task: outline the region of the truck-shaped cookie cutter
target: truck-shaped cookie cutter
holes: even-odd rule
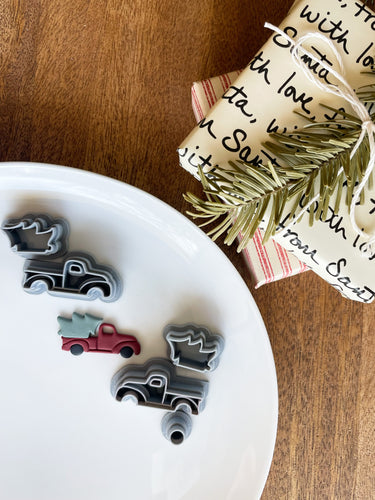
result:
[[[24,274],[22,286],[28,293],[38,294],[47,291],[49,294],[73,298],[83,298],[89,300],[93,300],[99,298],[106,302],[114,301],[118,298],[121,292],[121,281],[113,269],[102,265],[98,265],[90,255],[78,252],[73,254],[69,253],[67,257],[61,261],[54,261],[35,259],[26,260],[24,267]]]
[[[99,298],[107,303],[118,299],[122,291],[122,283],[120,277],[111,267],[97,264],[94,258],[86,252],[68,252],[68,246],[69,224],[65,219],[52,217],[46,214],[35,215],[27,214],[22,217],[6,219],[2,224],[1,228],[9,238],[12,250],[16,253],[25,258],[24,271],[22,286],[27,293],[38,294],[46,291],[52,295],[80,299],[92,300]]]
[[[111,383],[111,392],[114,398],[119,401],[124,401],[131,399],[141,406],[146,406],[174,411],[180,408],[189,409],[193,415],[199,414],[204,408],[208,390],[208,381],[177,375],[175,367],[169,360],[161,358],[152,358],[143,365],[128,365],[119,370],[113,377]]]
[[[123,358],[128,358],[133,355],[139,355],[141,351],[141,347],[137,339],[132,335],[119,333],[114,325],[110,323],[103,322],[102,318],[98,318],[89,314],[81,315],[74,312],[71,319],[61,316],[57,318],[60,328],[58,332],[62,339],[62,350],[69,351],[74,355],[79,355],[85,352],[96,352],[120,354]]]

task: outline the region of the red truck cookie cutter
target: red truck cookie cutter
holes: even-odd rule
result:
[[[109,323],[103,323],[101,318],[97,318],[88,314],[84,315],[73,313],[72,319],[66,318],[60,316],[57,318],[61,328],[58,333],[62,336],[62,350],[69,351],[74,355],[79,355],[85,352],[96,352],[120,354],[123,358],[130,358],[133,354],[137,355],[142,351],[139,342],[134,336],[117,332],[116,327]],[[76,330],[71,326],[77,324]]]

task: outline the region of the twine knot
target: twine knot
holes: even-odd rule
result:
[[[265,23],[265,27],[274,31],[280,35],[289,42],[292,48],[291,54],[294,62],[303,72],[309,80],[322,90],[333,94],[346,100],[351,106],[362,123],[360,136],[351,153],[350,159],[352,159],[366,136],[367,135],[369,143],[369,161],[360,183],[354,191],[350,206],[350,218],[352,226],[356,233],[365,239],[365,243],[363,246],[362,255],[366,256],[373,256],[375,252],[375,230],[371,233],[366,232],[358,227],[355,216],[355,208],[375,166],[375,124],[372,120],[367,109],[358,97],[347,81],[344,76],[345,70],[341,56],[332,41],[320,33],[309,33],[301,37],[296,41],[279,28],[269,23]],[[317,58],[316,55],[305,49],[304,43],[313,40],[320,40],[329,46],[335,56],[341,72],[337,71],[323,60]],[[314,73],[304,63],[300,56],[300,52],[307,56],[320,65],[340,83],[338,84],[325,83]],[[299,219],[319,197],[319,194],[305,206],[293,223]],[[341,167],[338,174],[342,172],[344,168]]]

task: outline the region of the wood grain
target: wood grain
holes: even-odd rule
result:
[[[182,212],[187,208],[181,196],[184,191],[202,192],[199,183],[179,167],[175,150],[194,125],[190,102],[190,86],[193,81],[243,67],[270,35],[263,27],[264,20],[279,25],[293,2],[282,0],[236,0],[179,2],[170,0],[94,0],[10,0],[0,4],[0,161],[25,160],[67,165],[101,173],[132,184],[158,197]],[[287,499],[375,499],[375,424],[374,341],[375,304],[363,305],[346,300],[311,272],[254,290],[241,255],[221,245],[252,291],[268,330],[274,354],[279,384],[279,427],[273,463],[262,500]]]

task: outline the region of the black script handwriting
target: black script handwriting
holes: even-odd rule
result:
[[[282,129],[279,128],[281,127],[277,124],[276,119],[277,118],[273,118],[267,127],[267,134],[276,133],[285,133],[287,132],[287,128],[285,127]]]
[[[361,252],[363,257],[366,257],[366,255],[368,243],[365,241],[366,242],[362,242],[358,247]],[[352,248],[357,248],[358,242],[362,235],[358,234],[355,239],[352,246],[354,247]],[[374,254],[370,254],[370,255],[368,258],[369,261],[371,261],[375,259],[375,252]],[[362,228],[362,232],[364,229],[365,228]],[[374,201],[375,203],[375,200],[371,200]],[[370,214],[372,213],[371,211]]]
[[[228,101],[228,103],[232,104],[236,107],[239,108],[243,115],[251,119],[249,121],[251,124],[257,121],[254,117],[253,113],[249,113],[247,109],[248,103],[248,97],[245,91],[244,92],[244,87],[238,88],[232,85],[229,88],[222,98]]]
[[[322,219],[322,213],[320,216],[320,221],[326,224],[328,224],[329,228],[333,230],[335,234],[339,234],[345,240],[347,239],[345,229],[346,228],[341,225],[343,221],[343,217],[336,214],[335,213],[333,209],[332,209],[329,205],[327,214],[325,219]]]
[[[304,246],[298,235],[298,233],[296,232],[291,231],[291,229],[287,229],[286,233],[282,236],[288,239],[289,243],[290,244],[295,247],[303,253],[303,255],[309,256],[311,260],[317,264],[319,264],[319,263],[316,259],[316,255],[317,251],[316,249],[312,250],[311,251],[309,247],[306,243]]]
[[[205,128],[207,128],[207,130],[210,136],[215,139],[217,138],[212,129],[212,126],[214,122],[213,119],[206,121],[206,118],[204,118],[198,123],[198,127],[202,129]]]
[[[343,217],[335,213],[334,209],[328,206],[326,216],[324,220],[322,211],[319,216],[319,220],[323,223],[328,225],[330,229],[334,231],[334,233],[340,235],[344,240],[348,240],[347,239],[345,228],[342,224],[343,222]],[[316,201],[307,211],[309,214],[313,207],[314,214],[316,213],[320,204]],[[299,205],[302,210],[305,205],[305,200],[306,202],[305,196],[302,196]]]
[[[368,55],[366,56],[366,54],[370,51],[374,44],[375,43],[371,42],[366,49],[362,52],[358,58],[357,57],[356,63],[360,63],[362,61],[363,68],[364,67],[374,67],[375,62],[375,58],[372,56]],[[365,55],[366,57],[364,58]]]
[[[355,17],[361,16],[362,12],[365,16],[364,22],[366,23],[370,21],[370,23],[371,29],[375,31],[375,15],[371,12],[372,11],[367,9],[365,4],[363,3],[355,2],[355,4],[358,8],[358,11],[356,12]]]
[[[328,78],[329,70],[321,66],[320,62],[313,59],[310,55],[306,54],[302,54],[301,59],[306,65],[310,71],[325,81],[326,83],[331,84]],[[287,48],[291,47],[290,53],[293,49],[292,42],[288,40],[278,33],[273,38],[274,43],[278,46],[283,48]],[[332,63],[328,60],[327,56],[319,51],[316,47],[312,46],[311,50],[317,54],[322,62],[325,62],[332,66]],[[293,26],[289,26],[284,29],[284,32],[291,38],[295,38],[297,35],[297,31]],[[291,35],[288,35],[290,31]]]
[[[295,247],[317,264],[319,264],[316,258],[317,250],[311,250],[307,244],[304,245],[299,237],[298,233],[291,230],[292,229],[287,229],[285,233],[284,232],[282,236],[288,240],[289,244]],[[289,213],[284,219],[284,220],[279,223],[278,229],[285,229],[285,224],[289,217]]]
[[[295,103],[300,103],[302,110],[309,114],[312,112],[307,108],[307,104],[313,100],[312,96],[307,97],[305,91],[299,95],[298,94],[296,89],[293,85],[289,85],[296,75],[296,72],[293,72],[283,84],[279,88],[277,92],[278,94],[282,94],[286,97],[291,97]]]
[[[349,55],[348,47],[347,46],[348,42],[347,37],[349,30],[347,29],[344,31],[342,27],[342,20],[336,22],[331,20],[327,17],[323,17],[321,13],[318,12],[315,14],[311,11],[309,5],[306,5],[303,9],[300,14],[300,19],[306,19],[307,23],[313,24],[317,23],[317,26],[320,32],[328,35],[331,40],[335,41],[339,44],[342,44],[342,47],[345,53]],[[326,16],[330,16],[330,12],[328,11]]]
[[[262,59],[263,54],[262,50],[258,55],[256,55],[249,65],[249,69],[260,74],[263,74],[264,79],[267,84],[270,85],[269,74],[269,69],[268,67],[270,63],[270,59],[267,59],[265,62],[263,58]]]
[[[314,61],[308,54],[302,54],[301,59],[307,66],[309,70],[320,78],[324,80],[328,84],[333,83],[329,81],[328,76],[330,72],[328,68],[321,67],[321,65],[318,61]],[[311,46],[312,51],[316,53],[320,58],[321,62],[324,62],[332,66],[332,63],[328,59],[326,55],[321,53],[318,49],[313,46]]]
[[[345,258],[341,258],[336,262],[331,262],[326,266],[326,270],[328,274],[336,278],[339,283],[343,286],[343,289],[340,285],[336,285],[344,291],[349,291],[355,295],[359,298],[364,302],[370,302],[375,296],[375,292],[366,286],[363,287],[363,288],[351,286],[352,282],[349,276],[342,276],[342,268],[345,268],[347,264],[347,260]]]
[[[238,154],[239,159],[245,162],[250,163],[254,165],[258,165],[262,163],[258,154],[254,158],[250,158],[252,151],[251,147],[248,145],[241,145],[247,139],[247,134],[244,130],[240,129],[235,129],[232,136],[227,136],[222,139],[222,144],[224,148],[228,151],[233,152]]]
[[[238,152],[241,148],[241,142],[242,142],[247,139],[247,134],[244,130],[240,129],[235,129],[232,137],[228,136],[224,137],[222,141],[222,143],[225,148],[226,149],[231,152]],[[231,141],[235,142],[232,146]]]
[[[202,169],[205,167],[212,167],[212,164],[210,160],[212,159],[212,154],[211,154],[206,157],[199,155],[198,155],[194,152],[187,157],[188,164],[189,163],[193,168],[198,168],[198,165],[202,167]],[[178,148],[178,153],[180,158],[184,158],[187,154],[189,151],[188,147],[183,150]],[[196,146],[196,149],[199,149],[199,146]]]
[[[288,48],[293,44],[288,40],[282,35],[278,33],[276,34],[275,34],[272,40],[278,46],[284,48]],[[284,28],[284,33],[288,35],[291,39],[296,37],[298,32],[297,31],[293,26],[288,26]]]
[[[177,149],[178,154],[180,158],[184,158],[186,155],[188,151],[188,148],[180,149],[181,148]]]
[[[332,116],[327,113],[324,114],[324,118],[327,120],[335,120],[335,119],[339,114],[341,117],[340,113],[336,112],[333,112]],[[345,113],[346,111],[344,107],[341,107],[337,109]],[[338,125],[338,128],[344,128],[340,125]]]

